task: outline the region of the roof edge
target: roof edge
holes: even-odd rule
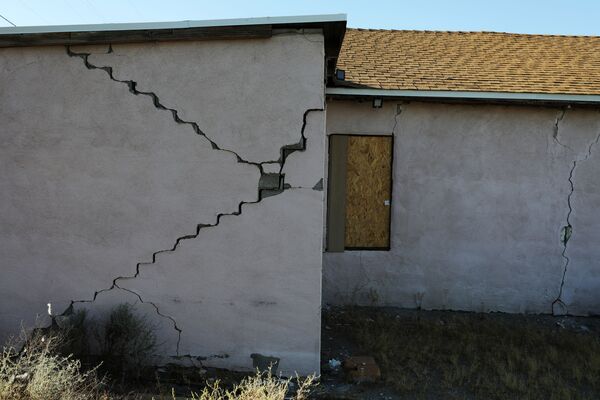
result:
[[[322,29],[325,41],[325,54],[328,60],[335,60],[339,54],[346,28],[346,14],[332,14],[328,15],[316,15],[233,19],[148,23],[84,25],[72,25],[33,27],[14,27],[0,28],[0,48],[33,46],[111,44],[168,41],[236,39],[255,39],[272,37],[274,30],[284,29]],[[336,67],[332,61],[331,71]]]
[[[541,93],[496,92],[476,91],[446,91],[424,90],[399,90],[367,88],[343,88],[329,87],[325,89],[328,96],[355,97],[382,97],[395,98],[418,99],[455,100],[469,100],[499,102],[509,102],[530,103],[534,102],[547,103],[561,103],[572,104],[576,103],[587,104],[600,104],[600,95],[561,94]]]
[[[150,30],[171,29],[223,27],[262,25],[285,25],[310,24],[332,22],[347,22],[347,14],[324,14],[319,15],[285,16],[230,19],[200,20],[193,20],[158,22],[122,23],[92,24],[66,25],[32,26],[0,27],[0,35],[28,34],[39,33],[95,32],[122,31]]]

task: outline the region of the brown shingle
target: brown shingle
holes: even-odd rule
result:
[[[346,81],[353,84],[383,89],[477,91],[535,93],[600,94],[600,37],[579,36],[532,35],[485,32],[445,32],[347,29],[337,67],[346,71]]]

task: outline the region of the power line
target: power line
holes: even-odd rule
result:
[[[13,26],[16,27],[16,25],[1,14],[0,13],[0,18],[1,18]]]

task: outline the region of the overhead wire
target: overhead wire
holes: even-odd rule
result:
[[[1,18],[10,24],[14,27],[18,26],[11,21],[5,17],[1,14],[0,13],[0,18]]]

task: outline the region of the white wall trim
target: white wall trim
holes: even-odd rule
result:
[[[600,95],[551,94],[545,93],[513,93],[507,92],[445,91],[403,90],[376,89],[364,88],[330,88],[326,89],[326,95],[343,96],[384,97],[407,98],[453,99],[485,100],[494,101],[547,102],[576,103],[600,103]]]

